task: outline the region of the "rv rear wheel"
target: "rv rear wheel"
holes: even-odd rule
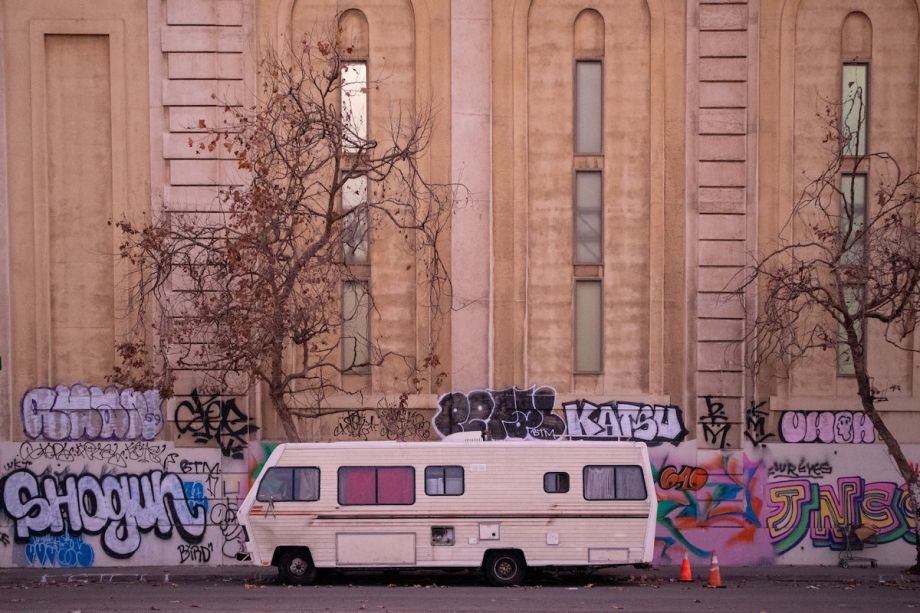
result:
[[[315,581],[317,574],[317,570],[308,552],[301,550],[286,551],[279,557],[278,562],[279,575],[284,582],[299,585],[306,585]]]
[[[487,578],[491,584],[498,587],[502,587],[516,585],[522,582],[525,576],[526,566],[523,556],[519,552],[513,551],[498,551],[492,553],[487,557],[484,568],[485,573]]]

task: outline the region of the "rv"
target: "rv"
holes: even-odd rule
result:
[[[499,586],[520,584],[528,567],[596,567],[645,564],[652,561],[657,504],[647,450],[644,443],[577,441],[482,441],[478,433],[459,433],[439,442],[347,442],[282,444],[275,448],[239,510],[239,522],[246,532],[246,554],[256,566],[277,565],[282,580],[301,585],[314,581],[318,569],[420,569],[480,568],[492,584]]]

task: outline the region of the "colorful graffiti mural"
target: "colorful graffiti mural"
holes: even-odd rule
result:
[[[685,551],[701,560],[708,559],[714,551],[718,551],[719,557],[729,563],[754,564],[768,562],[773,558],[771,544],[762,529],[762,485],[766,478],[763,461],[751,458],[746,453],[710,451],[697,451],[695,443],[685,443],[679,447],[671,446],[656,448],[651,451],[653,471],[658,487],[658,527],[656,535],[656,556],[660,562],[680,562]],[[681,481],[673,470],[676,465],[683,466],[685,478]],[[707,458],[701,463],[696,465],[699,457]],[[676,488],[675,483],[689,486]]]
[[[767,512],[767,526],[777,554],[783,554],[807,538],[813,547],[826,547],[836,551],[844,548],[846,532],[852,527],[864,525],[874,529],[879,545],[902,539],[912,545],[916,543],[915,524],[913,508],[906,486],[887,481],[868,482],[860,476],[838,477],[835,483],[818,483],[805,479],[784,480],[769,484],[767,496],[769,508]]]

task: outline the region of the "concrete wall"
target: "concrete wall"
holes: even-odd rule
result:
[[[323,440],[436,440],[454,431],[487,429],[494,439],[558,438],[639,440],[649,444],[659,503],[656,548],[656,563],[678,564],[686,551],[701,565],[716,551],[724,564],[835,564],[844,545],[844,526],[863,523],[877,529],[879,546],[865,552],[886,564],[906,564],[913,558],[914,516],[905,488],[869,424],[852,412],[784,412],[776,430],[751,420],[743,433],[746,441],[742,450],[709,449],[688,437],[690,424],[679,406],[625,402],[612,398],[578,398],[544,386],[526,389],[473,390],[442,395],[433,411],[355,412],[328,415],[322,422]],[[243,413],[232,398],[197,396],[161,404],[157,394],[79,386],[31,389],[22,401],[23,442],[0,442],[0,565],[47,567],[198,564],[233,565],[243,537],[234,515],[275,443],[261,440],[259,425]],[[907,445],[909,460],[920,461],[920,445]],[[166,429],[175,429],[174,441],[164,439]]]

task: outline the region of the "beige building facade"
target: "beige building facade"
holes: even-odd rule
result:
[[[914,514],[900,479],[861,411],[852,375],[841,371],[834,351],[815,354],[785,378],[755,377],[743,363],[756,293],[736,288],[752,256],[773,245],[805,183],[825,162],[818,117],[823,101],[839,99],[844,71],[855,65],[867,78],[869,147],[893,153],[905,168],[916,168],[920,135],[920,6],[913,0],[0,0],[0,465],[5,509],[0,515],[1,565],[231,564],[242,543],[234,512],[283,430],[258,387],[244,396],[199,393],[196,372],[181,372],[174,398],[107,385],[120,339],[128,328],[130,270],[117,254],[120,235],[110,220],[141,220],[160,211],[214,212],[219,188],[241,180],[236,164],[222,149],[200,153],[187,145],[223,119],[225,105],[255,105],[260,54],[336,18],[356,43],[356,59],[380,85],[369,94],[367,130],[383,132],[391,108],[430,105],[437,110],[432,139],[419,166],[433,182],[463,184],[470,194],[452,212],[447,243],[453,309],[434,319],[420,289],[424,266],[410,254],[372,242],[366,281],[376,301],[369,332],[394,351],[419,356],[433,343],[441,363],[401,405],[399,369],[388,366],[343,375],[339,385],[362,393],[330,397],[320,417],[299,424],[306,440],[402,439],[435,440],[459,430],[486,430],[495,438],[628,439],[650,443],[659,488],[657,560],[679,562],[685,551],[702,561],[716,548],[723,562],[772,564],[835,563],[848,524],[870,523],[880,534],[879,560],[897,565],[912,560]],[[920,357],[893,348],[875,336],[869,346],[870,367],[891,391],[881,410],[914,461],[920,461]],[[164,493],[156,520],[128,516],[129,534],[115,534],[127,511],[111,501],[112,490],[131,496],[130,482]],[[92,510],[74,497],[87,491],[109,501]],[[869,194],[880,178],[866,177]]]

